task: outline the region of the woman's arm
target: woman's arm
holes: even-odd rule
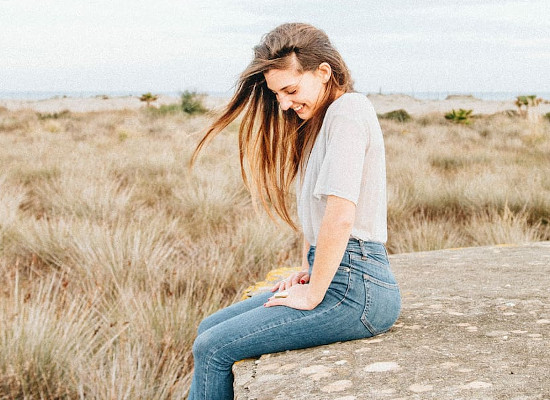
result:
[[[294,308],[308,310],[315,308],[323,299],[341,261],[349,239],[355,216],[355,204],[348,200],[336,196],[328,195],[325,212],[321,224],[316,246],[316,251],[312,275],[308,285],[296,285],[288,288],[288,298],[270,298],[266,304],[268,306],[283,305]]]
[[[310,245],[304,235],[303,237],[302,260],[301,267],[301,271],[305,272],[309,272],[309,267],[308,256]]]
[[[348,200],[335,196],[328,196],[326,209],[321,224],[316,246],[315,257],[312,274],[308,289],[308,303],[314,307],[321,303],[330,284],[339,266],[348,243],[353,225],[355,216],[355,204]]]

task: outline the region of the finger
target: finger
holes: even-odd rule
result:
[[[270,290],[272,292],[277,292],[275,291],[279,290],[279,288],[281,284],[281,282],[279,282],[275,284]]]
[[[299,275],[297,274],[295,275],[294,275],[291,281],[292,285],[297,285],[300,280],[301,279]]]
[[[310,278],[309,274],[305,274],[305,275],[301,277],[300,283],[303,284],[304,284],[308,283]]]
[[[278,285],[278,290],[286,290],[287,288],[288,280],[286,279],[279,281],[277,285]]]
[[[268,300],[264,305],[266,308],[275,306],[284,305],[284,301],[287,299],[281,298],[276,298],[272,297],[268,299]]]

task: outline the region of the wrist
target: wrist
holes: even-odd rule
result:
[[[307,304],[313,308],[314,308],[321,303],[324,297],[324,293],[322,297],[312,289],[311,285],[307,285],[308,288],[306,296],[306,300]]]

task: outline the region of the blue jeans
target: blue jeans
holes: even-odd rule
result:
[[[262,306],[273,293],[262,293],[223,309],[204,319],[199,326],[198,335],[193,346],[195,369],[188,400],[208,400],[233,399],[233,383],[232,364],[239,360],[264,354],[311,347],[337,342],[369,337],[388,331],[397,319],[400,312],[401,301],[399,289],[390,268],[385,247],[380,243],[350,239],[340,265],[327,291],[323,301],[313,310],[304,311],[282,306],[267,308]],[[312,246],[307,254],[311,272],[316,248]]]

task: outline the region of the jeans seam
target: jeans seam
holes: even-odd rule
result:
[[[348,280],[347,281],[346,290],[344,294],[342,299],[339,302],[329,309],[329,310],[333,310],[332,309],[339,306],[347,297],[350,289],[351,283],[351,267],[346,267],[347,269],[347,276]]]
[[[350,260],[355,261],[361,262],[377,266],[384,268],[389,268],[390,266],[389,260],[385,254],[381,253],[369,253],[365,256],[364,257],[356,253],[350,253]],[[386,262],[379,261],[374,258],[370,257],[367,257],[370,255],[377,255],[384,256]]]
[[[370,274],[363,273],[363,278],[368,281],[372,282],[372,283],[390,290],[399,290],[399,285],[396,283],[391,283],[380,280],[369,275]]]
[[[208,375],[208,371],[210,362],[207,362],[206,365],[206,369],[204,377],[204,398],[207,399],[207,390],[208,386],[207,385]],[[212,357],[209,358],[212,359]]]
[[[372,335],[376,335],[376,330],[368,320],[367,321],[366,315],[371,305],[371,294],[369,290],[368,291],[367,283],[368,281],[364,279],[363,282],[366,294],[365,305],[363,312],[360,319],[367,329],[368,330],[369,330]]]

